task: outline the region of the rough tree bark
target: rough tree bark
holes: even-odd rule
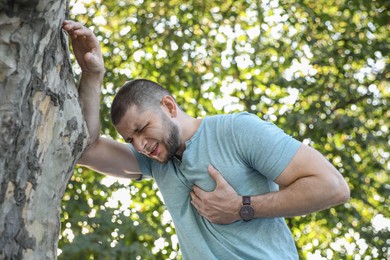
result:
[[[55,259],[57,255],[57,245],[60,227],[60,211],[61,199],[76,162],[85,146],[87,138],[70,63],[67,38],[60,27],[65,17],[67,6],[67,0],[0,0],[0,259]]]

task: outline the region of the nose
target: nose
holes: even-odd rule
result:
[[[133,138],[133,143],[132,143],[136,150],[141,153],[145,152],[146,144],[147,146],[147,141],[146,139],[141,137],[142,136],[136,136],[134,137]]]

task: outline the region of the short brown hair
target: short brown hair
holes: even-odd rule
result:
[[[138,79],[126,82],[120,89],[116,95],[111,106],[111,118],[113,125],[117,125],[120,121],[124,115],[128,108],[135,104],[138,109],[146,110],[144,109],[154,109],[160,106],[161,99],[167,95],[171,96],[171,94],[159,84],[149,80],[143,79]]]

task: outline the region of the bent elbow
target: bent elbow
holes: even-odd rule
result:
[[[344,197],[343,197],[344,199],[342,203],[345,203],[349,201],[350,199],[350,189],[347,183],[345,183],[345,186]]]
[[[338,204],[343,204],[349,201],[350,197],[350,189],[346,181],[340,175],[340,178],[336,186],[336,196],[335,203]]]
[[[97,146],[100,141],[100,138],[96,139],[89,139],[89,141],[85,148],[84,149],[80,157],[77,162],[78,165],[84,166],[90,168],[91,162],[93,162],[95,154],[94,155],[94,150],[95,150]]]

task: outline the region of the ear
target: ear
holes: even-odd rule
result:
[[[176,103],[172,96],[167,95],[162,98],[161,104],[167,111],[171,117],[175,117],[177,116],[177,112],[178,108]]]

